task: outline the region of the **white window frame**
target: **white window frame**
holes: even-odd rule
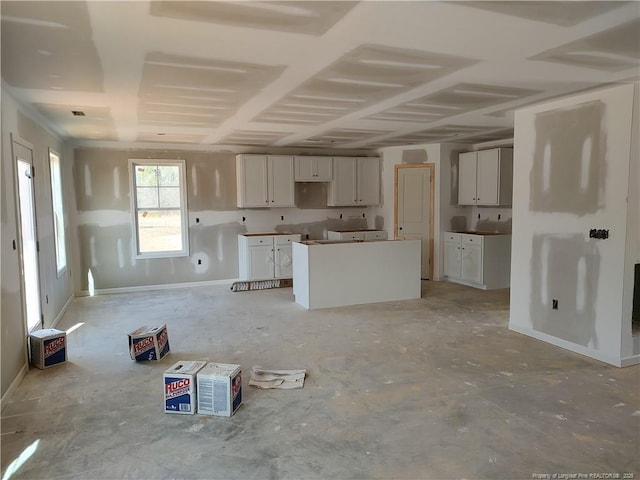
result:
[[[62,162],[61,155],[49,147],[49,163],[51,194],[53,231],[57,278],[59,278],[67,271],[68,265],[68,252],[66,242],[66,215],[64,203],[62,172]]]
[[[181,257],[189,256],[188,214],[186,186],[186,164],[185,160],[175,159],[129,159],[130,198],[132,221],[132,254],[134,259],[170,258]],[[138,213],[136,193],[136,180],[135,168],[140,165],[147,166],[179,166],[181,227],[182,241],[183,248],[179,251],[170,251],[140,252],[138,233]]]

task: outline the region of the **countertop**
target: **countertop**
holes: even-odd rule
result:
[[[467,234],[472,235],[480,235],[484,236],[495,235],[511,235],[511,233],[492,232],[476,231],[449,231],[449,233]]]
[[[293,233],[285,232],[267,232],[265,233],[250,233],[238,234],[240,235],[249,237],[254,236],[273,236],[290,235],[294,235]]]
[[[362,232],[376,232],[381,231],[380,229],[376,229],[358,228],[354,228],[350,229],[331,229],[330,231],[341,233]]]

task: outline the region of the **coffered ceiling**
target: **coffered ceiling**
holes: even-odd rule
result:
[[[603,1],[499,1],[495,2],[367,1],[199,2],[181,1],[1,1],[2,86],[63,137],[80,144],[149,145],[158,144],[281,147],[312,149],[374,149],[385,146],[438,142],[483,143],[512,137],[513,109],[555,97],[612,83],[638,80],[640,69],[640,2]]]

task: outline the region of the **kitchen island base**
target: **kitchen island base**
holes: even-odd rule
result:
[[[421,242],[417,240],[390,240],[388,241],[342,241],[318,243],[314,242],[293,243],[293,291],[296,303],[308,309],[325,308],[370,303],[421,298]]]

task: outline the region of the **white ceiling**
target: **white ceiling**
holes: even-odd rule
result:
[[[2,84],[24,105],[34,109],[57,134],[81,144],[116,142],[120,145],[179,144],[281,147],[373,149],[385,146],[451,141],[474,144],[512,137],[513,108],[604,84],[638,80],[640,62],[640,2],[591,1],[503,2],[366,1],[362,2],[298,1],[273,2],[105,1],[39,2],[1,1]],[[73,116],[72,111],[84,111],[84,116]]]

